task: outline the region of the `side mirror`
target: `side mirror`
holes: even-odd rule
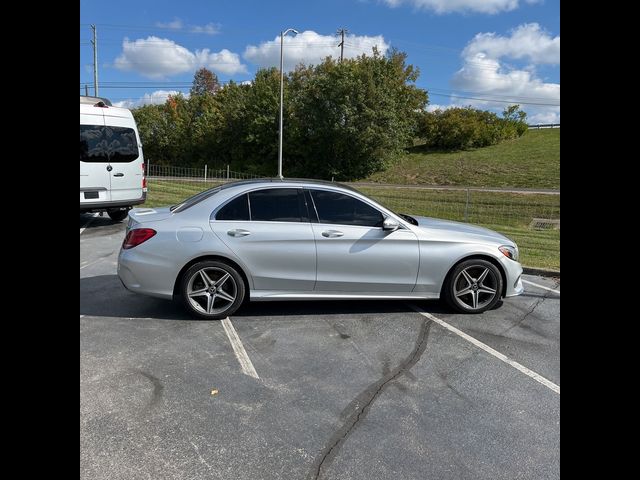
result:
[[[386,217],[384,220],[383,225],[383,230],[391,232],[396,230],[399,228],[399,224],[397,221],[390,217]]]

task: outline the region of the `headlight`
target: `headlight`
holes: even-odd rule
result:
[[[519,252],[517,246],[504,245],[497,248],[499,248],[499,249],[504,255],[512,260],[517,261],[519,260]]]

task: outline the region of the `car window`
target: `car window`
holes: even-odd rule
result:
[[[103,132],[104,126],[90,125],[80,125],[80,161],[87,162],[108,162],[108,158],[103,143]]]
[[[130,128],[109,126],[89,125],[80,125],[80,161],[86,162],[117,163],[128,163],[133,161],[139,157],[139,153],[137,139],[134,130]]]
[[[266,221],[297,222],[306,221],[306,211],[303,215],[304,203],[304,198],[300,193],[300,189],[290,188],[274,188],[254,191],[249,193],[249,201],[252,221]]]
[[[381,227],[384,219],[382,213],[365,203],[351,196],[336,192],[320,190],[311,190],[313,200],[319,219],[320,223],[364,226],[377,227]]]
[[[246,221],[250,220],[248,202],[248,194],[244,194],[232,200],[221,208],[216,215],[216,220],[239,221]]]

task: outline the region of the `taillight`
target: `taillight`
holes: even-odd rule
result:
[[[127,233],[122,246],[123,249],[129,249],[135,247],[140,244],[146,241],[152,237],[157,233],[155,230],[148,228],[132,229]]]

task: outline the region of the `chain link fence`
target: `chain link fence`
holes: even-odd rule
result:
[[[465,222],[483,226],[500,232],[512,239],[518,244],[521,254],[521,263],[526,266],[559,270],[560,264],[560,192],[530,192],[475,188],[373,185],[352,184],[353,187],[395,212]],[[148,198],[145,206],[158,206],[175,204],[196,193],[228,181],[259,178],[259,176],[233,171],[229,169],[215,170],[155,165],[147,165]]]

